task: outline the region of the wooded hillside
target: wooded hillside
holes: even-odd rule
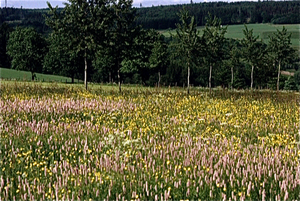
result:
[[[300,1],[264,1],[262,2],[234,2],[232,3],[222,2],[199,3],[180,5],[157,6],[136,8],[136,24],[142,26],[147,29],[153,28],[154,29],[161,29],[176,28],[175,24],[180,22],[179,21],[178,13],[184,6],[195,18],[197,26],[204,26],[206,21],[206,17],[209,13],[221,19],[223,25],[232,24],[257,23],[291,24],[296,24],[300,23],[300,17],[299,13],[300,7]],[[19,26],[26,27],[31,26],[41,33],[47,33],[51,30],[45,25],[44,13],[45,15],[49,9],[30,9],[8,8],[0,8],[0,24],[6,22],[13,26]],[[62,9],[58,9],[60,12]]]
[[[138,18],[137,19],[137,23],[143,25],[144,28],[162,29],[175,28],[175,24],[179,22],[179,19],[177,14],[184,6],[195,17],[197,26],[204,26],[206,22],[206,16],[210,13],[214,16],[216,16],[221,19],[223,25],[228,25],[232,24],[255,23],[263,23],[286,24],[295,24],[300,23],[299,11],[300,9],[300,1],[266,1],[262,2],[235,2],[231,3],[223,2],[219,2],[201,3],[181,5],[163,6],[144,8],[137,9]]]

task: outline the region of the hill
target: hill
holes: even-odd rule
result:
[[[3,80],[15,80],[20,81],[18,80],[26,81],[30,81],[31,79],[31,73],[26,71],[20,71],[12,69],[2,68],[0,68],[0,79]],[[36,79],[37,81],[48,82],[71,82],[71,78],[60,76],[54,75],[50,75],[38,73],[36,73]]]
[[[288,33],[292,34],[291,38],[292,46],[298,49],[300,48],[299,33],[300,35],[300,24],[287,24],[283,25],[265,24],[247,24],[248,29],[253,29],[254,34],[259,36],[259,38],[264,40],[264,41],[268,42],[268,37],[277,31],[277,29],[282,30],[282,29],[284,25],[286,29],[287,27]],[[244,29],[244,25],[229,25],[227,29],[227,33],[226,33],[225,37],[229,38],[240,39],[244,38],[244,35],[242,30]],[[164,30],[160,30],[160,31],[164,36],[169,37],[171,33],[172,34],[176,34],[176,30],[174,29],[171,30],[168,29]],[[201,26],[197,28],[200,32],[201,35],[204,28],[205,27]]]
[[[300,24],[300,18],[299,14],[300,6],[300,1],[264,1],[262,2],[220,2],[198,3],[182,5],[159,6],[155,7],[137,9],[138,16],[136,22],[145,28],[162,29],[175,28],[180,19],[177,14],[184,6],[196,19],[198,26],[204,26],[206,22],[206,18],[209,13],[221,19],[223,24],[226,25],[250,23],[261,23],[284,24]]]

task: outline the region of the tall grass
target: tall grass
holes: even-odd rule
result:
[[[299,161],[300,154],[299,145],[299,94],[290,92],[276,93],[269,91],[257,91],[252,93],[247,91],[214,91],[212,96],[208,96],[206,89],[194,89],[190,95],[179,89],[126,88],[122,94],[117,92],[113,87],[105,88],[98,86],[91,87],[90,91],[85,91],[81,86],[25,84],[17,82],[13,84],[9,83],[1,84],[0,114],[1,118],[0,165],[0,200],[43,200],[48,199],[69,200],[121,200],[125,199],[148,200],[170,199],[235,200],[300,200]]]

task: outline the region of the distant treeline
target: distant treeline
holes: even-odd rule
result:
[[[8,23],[11,27],[18,27],[16,26],[23,27],[31,27],[35,29],[38,32],[43,34],[48,33],[52,30],[46,25],[45,20],[45,15],[49,9],[30,9],[10,8],[1,8],[0,11],[0,25],[4,23],[4,22]]]
[[[161,29],[176,28],[176,23],[179,23],[178,12],[184,7],[194,16],[197,24],[197,26],[204,26],[206,22],[206,18],[208,13],[221,19],[223,25],[251,23],[262,23],[285,24],[296,24],[300,23],[300,17],[299,13],[300,7],[300,1],[264,1],[262,2],[235,2],[231,3],[223,2],[197,3],[181,5],[157,6],[136,8],[136,24],[139,25],[146,29]],[[45,16],[50,9],[31,9],[9,8],[0,8],[0,24],[6,22],[13,27],[19,26],[24,27],[32,27],[40,33],[46,34],[51,31],[45,23]]]
[[[176,28],[175,24],[179,23],[178,12],[182,9],[183,5],[195,18],[198,26],[204,26],[206,22],[206,18],[209,13],[220,18],[223,24],[227,25],[249,23],[263,23],[286,24],[295,24],[300,23],[299,11],[300,9],[300,1],[264,1],[262,2],[235,2],[231,3],[223,2],[198,3],[182,5],[161,6],[155,7],[146,7],[137,9],[138,18],[135,20],[145,28],[161,29]]]

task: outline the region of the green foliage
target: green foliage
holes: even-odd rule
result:
[[[274,17],[273,6],[283,6],[279,2],[264,2],[260,3],[248,2],[232,3],[218,2],[187,5],[180,15],[176,15],[177,11],[182,10],[182,6],[163,6],[150,8],[132,9],[132,0],[94,0],[90,1],[70,0],[64,9],[52,8],[49,3],[49,9],[37,10],[0,9],[0,22],[7,21],[9,26],[21,25],[25,21],[23,16],[31,16],[27,22],[39,26],[36,30],[42,33],[47,33],[48,53],[42,62],[43,66],[39,71],[76,78],[83,79],[83,72],[85,72],[85,80],[95,82],[119,82],[119,88],[121,92],[121,83],[134,83],[146,85],[162,85],[187,86],[191,84],[195,86],[230,86],[241,89],[250,87],[263,88],[270,88],[276,77],[276,68],[279,64],[275,52],[281,48],[270,48],[273,43],[267,36],[278,38],[274,33],[275,29],[282,26],[254,24],[248,25],[249,29],[257,29],[251,33],[254,40],[252,48],[247,49],[246,38],[239,44],[245,35],[241,34],[242,27],[238,25],[223,28],[220,23],[227,24],[249,22],[267,22]],[[147,23],[161,27],[172,25],[176,29],[165,38],[161,35],[166,31],[159,31],[144,29],[140,26],[136,26],[142,17]],[[298,45],[299,41],[297,37],[298,27],[290,25],[286,35],[292,34],[290,41],[295,49]],[[297,55],[292,55],[282,64],[282,69],[297,69],[293,59],[298,59]],[[54,32],[50,33],[36,22],[49,10],[51,11],[45,15],[48,27]],[[10,61],[2,53],[0,62]],[[213,13],[210,17],[210,22],[206,20],[208,13]],[[280,90],[284,87],[284,79],[280,83]],[[40,13],[36,17],[37,21],[33,21],[35,13]],[[266,43],[270,42],[268,52],[266,50]],[[289,6],[299,4],[287,2]],[[260,35],[265,41],[258,41]],[[206,23],[206,27],[196,27]],[[0,50],[7,49],[1,45]],[[172,9],[172,14],[167,14]],[[288,10],[285,6],[283,10]]]
[[[12,68],[19,70],[24,70],[32,72],[32,80],[34,80],[34,72],[42,72],[42,65],[44,56],[46,52],[46,43],[45,39],[32,28],[16,28],[16,30],[11,33],[9,39],[7,46],[7,53],[12,59]]]
[[[168,55],[169,57],[167,50],[168,48],[167,43],[165,43],[163,35],[159,35],[157,39],[157,41],[155,41],[153,46],[149,60],[149,67],[152,69],[156,69],[154,70],[158,71],[158,83],[157,81],[158,86],[160,86],[161,78],[161,72],[166,70],[164,69],[166,69],[169,62],[168,59],[169,61]]]
[[[254,71],[255,67],[257,70],[259,67],[263,67],[259,64],[263,64],[260,62],[264,61],[264,57],[266,56],[266,48],[264,43],[262,42],[264,41],[258,41],[259,36],[254,36],[253,33],[253,29],[249,30],[245,24],[245,28],[243,31],[245,38],[241,41],[243,48],[243,52],[242,50],[243,57],[251,66],[251,89],[253,89]]]
[[[299,16],[299,9],[300,5],[299,1],[265,1],[261,2],[211,2],[188,4],[184,5],[190,12],[195,17],[197,26],[204,26],[206,22],[206,17],[209,13],[221,19],[224,24],[241,24],[250,22],[255,23],[294,24],[300,23]],[[176,28],[175,24],[180,22],[176,14],[183,8],[183,5],[170,5],[168,6],[157,6],[140,8],[136,8],[138,17],[136,21],[136,25],[141,25],[145,28],[148,29],[152,28],[158,30],[172,28]],[[0,8],[0,24],[5,21],[10,23],[10,25],[14,27],[18,26],[27,27],[29,26],[35,28],[40,33],[47,34],[52,30],[45,25],[44,13],[45,15],[49,9],[38,9]],[[59,12],[63,10],[60,7]]]
[[[278,31],[274,35],[270,36],[269,48],[271,53],[274,60],[274,65],[278,65],[278,75],[277,86],[277,90],[279,90],[279,81],[280,77],[281,65],[283,65],[287,63],[291,64],[296,57],[295,52],[296,52],[291,46],[291,34],[288,34],[287,30],[284,26],[282,30],[283,31],[276,30]]]
[[[140,73],[142,77],[149,76],[149,71],[151,67],[149,61],[154,45],[158,39],[159,35],[157,31],[153,30],[145,30],[141,29],[135,34],[137,34],[134,39],[131,48],[129,49],[130,55],[127,56],[122,62],[121,72],[124,73],[135,73],[139,72]]]
[[[110,55],[114,58],[113,72],[117,74],[118,83],[119,87],[119,92],[121,92],[121,76],[122,62],[127,58],[131,52],[132,45],[134,44],[134,39],[137,34],[138,30],[134,25],[135,15],[135,9],[132,8],[133,0],[113,0],[111,9],[113,10],[112,18],[113,22],[111,27],[107,30],[106,34],[108,39],[106,45],[112,50]]]
[[[299,15],[299,11],[300,5],[299,1],[265,1],[261,2],[210,2],[181,5],[159,6],[136,9],[139,16],[137,20],[137,24],[141,25],[145,28],[151,28],[160,30],[165,29],[172,28],[172,29],[176,28],[175,24],[180,22],[176,15],[184,6],[195,17],[197,26],[204,26],[206,22],[206,16],[210,13],[214,16],[220,18],[223,23],[230,25],[234,24],[253,23],[296,24],[300,24]]]
[[[287,32],[287,30],[284,26],[282,30],[282,31],[277,30],[277,32],[270,36],[269,48],[272,53],[273,53],[274,57],[277,62],[283,63],[287,62],[288,63],[294,59],[296,55],[295,54],[296,51],[291,47],[291,36],[292,34]]]
[[[289,78],[285,81],[284,88],[286,90],[297,90],[298,88],[294,78],[290,76],[291,77],[287,77]]]
[[[209,71],[209,83],[210,93],[211,91],[211,87],[212,87],[211,83],[212,75],[212,68],[216,66],[216,64],[220,63],[225,57],[225,52],[224,48],[225,42],[225,35],[227,31],[227,27],[222,27],[221,23],[221,19],[220,19],[216,17],[213,18],[210,14],[207,19],[207,22],[205,28],[203,32],[203,39],[205,54],[205,60],[210,70]]]
[[[298,86],[298,90],[300,90],[300,69],[299,69],[295,72],[294,76],[294,80],[297,86]]]
[[[8,24],[4,22],[0,27],[0,66],[8,68],[10,68],[10,60],[8,56],[6,51],[7,47],[7,44],[9,37],[10,32],[12,32],[12,28],[10,28]]]
[[[83,72],[83,60],[82,55],[81,55],[75,51],[75,47],[70,46],[70,44],[68,44],[68,38],[63,34],[57,33],[53,33],[48,37],[49,50],[46,56],[45,55],[43,70],[44,73],[51,73],[66,76],[71,78],[73,83],[76,75],[77,77],[79,72]],[[82,76],[79,78],[82,79]]]
[[[182,57],[187,63],[187,91],[189,94],[190,78],[190,70],[194,63],[195,63],[195,59],[197,55],[201,44],[199,34],[197,31],[195,19],[194,17],[190,15],[188,11],[184,8],[179,14],[180,20],[180,24],[176,24],[177,28],[176,33],[177,33],[178,41],[178,46]]]
[[[58,13],[56,8],[52,8],[51,4],[47,3],[50,9],[50,15],[47,19],[47,23],[54,31],[54,32],[60,36],[63,35],[64,38],[67,39],[67,47],[72,51],[71,54],[81,54],[84,61],[84,83],[87,90],[87,68],[88,63],[87,59],[94,56],[95,50],[103,44],[103,39],[105,36],[105,32],[109,26],[111,22],[112,11],[109,8],[109,3],[104,0],[85,1],[79,0],[69,0],[69,4],[66,2],[65,7],[62,13]]]

